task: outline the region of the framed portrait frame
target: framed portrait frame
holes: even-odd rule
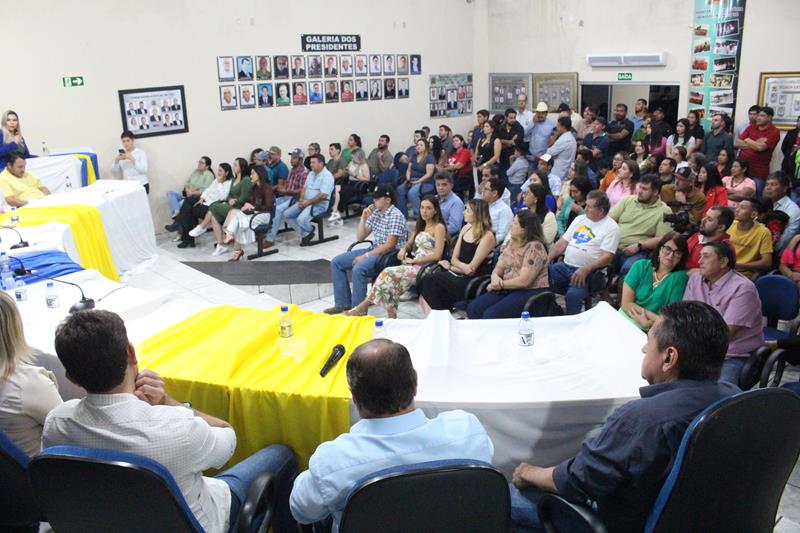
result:
[[[292,87],[292,105],[296,106],[300,105],[304,105],[308,104],[308,90],[306,81],[293,81],[291,85]]]
[[[234,110],[238,109],[238,91],[236,85],[233,84],[219,85],[219,97],[221,110],[224,111]]]
[[[275,84],[275,92],[274,99],[276,107],[281,107],[290,106],[292,101],[291,87],[290,82],[284,81]],[[285,91],[285,96],[281,95]]]
[[[292,55],[290,67],[292,79],[298,79],[302,80],[307,78],[306,61],[306,57],[302,55]]]
[[[575,109],[578,102],[578,72],[566,72],[564,73],[550,73],[532,74],[533,90],[532,92],[533,98],[528,100],[534,107],[538,102],[543,101],[547,104],[550,111],[555,113],[560,103],[567,103],[571,109]]]
[[[397,76],[407,76],[409,73],[409,58],[408,54],[397,54]]]
[[[525,93],[528,97],[528,101],[531,108],[535,108],[538,101],[532,97],[532,91],[533,83],[531,74],[523,73],[490,73],[488,77],[489,79],[489,104],[488,108],[491,113],[502,113],[509,107],[516,107],[516,98],[518,94]]]
[[[289,79],[290,70],[289,59],[289,55],[276,55],[272,57],[274,62],[273,69],[273,75],[276,80],[284,80]]]
[[[397,82],[395,78],[384,78],[383,89],[383,96],[384,100],[391,100],[396,98],[397,90]]]
[[[398,99],[409,98],[410,90],[410,81],[408,77],[399,77],[398,80],[398,90],[397,95]]]
[[[382,54],[370,54],[368,63],[369,73],[370,77],[378,77],[382,76],[382,70],[383,62]]]
[[[129,130],[138,138],[184,133],[189,131],[184,85],[119,90],[118,93],[123,130]],[[163,115],[170,114],[170,125],[164,126]],[[136,129],[131,129],[131,118],[136,118],[137,125]],[[143,108],[140,103],[144,103],[144,113],[135,113]],[[132,107],[134,111],[133,115],[129,113]]]
[[[317,54],[308,55],[306,59],[306,70],[309,78],[317,78],[317,79],[322,77],[322,71],[323,67],[322,56]]]
[[[236,78],[236,64],[233,56],[217,56],[217,60],[218,82],[233,82]]]
[[[321,104],[325,102],[324,101],[325,86],[323,80],[309,80],[308,83],[308,103],[311,105]]]
[[[241,82],[254,80],[255,66],[253,62],[253,56],[237,56],[236,58],[237,80]]]
[[[411,54],[409,62],[409,75],[422,75],[422,60],[420,54]]]
[[[239,84],[239,109],[255,109],[257,98],[255,84],[251,83]]]
[[[369,82],[367,78],[355,78],[355,93],[356,101],[369,101]]]
[[[772,107],[775,112],[773,122],[778,129],[786,131],[795,128],[797,123],[797,117],[800,113],[800,71],[789,71],[785,72],[760,72],[758,99],[758,105]]]
[[[273,107],[274,103],[274,98],[273,85],[270,81],[265,83],[259,83],[257,86],[257,99],[259,108]],[[266,96],[264,93],[264,89],[266,89]]]
[[[325,103],[339,103],[339,85],[338,81],[334,80],[327,80],[324,82],[325,94]]]
[[[368,76],[368,55],[364,54],[356,54],[355,57],[355,63],[354,68],[356,76]]]
[[[268,55],[256,55],[256,80],[262,81],[272,80],[272,57]]]
[[[352,54],[343,54],[339,56],[339,77],[353,77],[354,73],[354,62]]]

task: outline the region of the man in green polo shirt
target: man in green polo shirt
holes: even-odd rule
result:
[[[624,276],[635,262],[646,257],[656,247],[662,236],[672,229],[664,220],[664,215],[672,213],[670,209],[660,198],[661,182],[657,174],[645,174],[640,179],[638,193],[624,198],[611,209],[609,216],[618,223],[620,234],[619,248],[612,263],[615,271]]]

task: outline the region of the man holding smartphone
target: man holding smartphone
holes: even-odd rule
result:
[[[111,169],[112,174],[126,180],[139,182],[144,187],[147,194],[149,194],[149,181],[147,176],[148,164],[146,153],[141,149],[134,146],[134,134],[127,130],[122,133],[121,137],[123,148],[120,148]]]

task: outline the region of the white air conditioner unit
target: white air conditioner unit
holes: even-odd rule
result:
[[[638,66],[643,67],[666,66],[666,52],[653,52],[651,53],[623,53],[591,54],[587,55],[587,64],[593,67],[627,67]]]

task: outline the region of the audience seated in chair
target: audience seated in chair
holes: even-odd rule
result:
[[[441,174],[446,173],[452,176],[454,192],[459,196],[464,195],[468,198],[474,196],[475,188],[472,171],[471,153],[463,137],[459,134],[454,134],[452,138],[453,153],[447,156],[447,161],[440,166],[437,171],[437,176]]]
[[[373,204],[365,209],[361,214],[357,231],[357,240],[364,240],[371,234],[373,235],[372,244],[365,252],[363,248],[346,252],[335,257],[331,262],[331,269],[335,303],[334,307],[325,310],[326,313],[334,314],[349,310],[353,306],[352,301],[362,302],[366,298],[368,281],[377,274],[375,270],[376,263],[382,254],[398,249],[405,245],[408,235],[405,216],[393,205],[394,191],[390,185],[379,185],[373,194]],[[348,271],[352,271],[352,293],[347,275]]]
[[[483,167],[480,174],[480,181],[478,185],[478,189],[474,197],[481,199],[485,199],[483,195],[485,183],[492,179],[496,179],[502,183],[504,182],[501,177],[500,166],[498,165],[492,165],[487,167]],[[501,194],[500,198],[504,203],[510,207],[512,200],[510,190],[505,187]]]
[[[650,258],[640,260],[634,264],[626,276],[623,285],[620,307],[620,313],[642,329],[647,330],[654,324],[662,307],[668,304],[682,299],[688,279],[685,267],[688,256],[686,237],[673,231],[663,236]]]
[[[441,261],[447,240],[447,231],[442,219],[442,214],[437,197],[431,195],[424,197],[420,205],[420,214],[413,235],[399,251],[396,255],[402,264],[385,268],[378,276],[373,284],[372,289],[366,299],[346,313],[351,316],[365,315],[371,305],[378,304],[385,307],[389,318],[396,318],[401,295],[414,285],[418,273],[424,265]]]
[[[565,295],[566,314],[578,314],[581,310],[583,301],[594,288],[589,286],[592,278],[592,273],[611,264],[620,238],[619,226],[608,214],[609,200],[605,193],[595,189],[588,194],[586,204],[586,214],[577,216],[564,234],[550,249],[549,259],[552,263],[549,268],[549,277],[551,289],[555,292]],[[555,262],[563,253],[565,259],[561,262]]]
[[[442,269],[423,278],[418,290],[420,293],[419,304],[424,314],[429,314],[431,309],[450,310],[455,303],[462,300],[466,288],[472,278],[489,274],[491,270],[491,254],[497,243],[493,230],[487,201],[479,199],[473,199],[468,202],[464,212],[465,225],[462,229],[456,242],[451,259],[438,261]]]
[[[371,176],[376,177],[380,175],[384,171],[392,168],[394,159],[389,149],[390,137],[386,134],[381,134],[378,140],[377,147],[373,149],[367,157],[367,161]]]
[[[585,208],[588,194],[593,188],[591,183],[587,177],[579,176],[570,180],[568,186],[568,196],[560,207],[556,216],[557,230],[557,235],[563,235],[566,230],[577,216],[585,214]]]
[[[357,183],[369,183],[371,179],[370,172],[365,153],[361,148],[354,148],[350,155],[351,159],[346,168],[347,172],[347,181],[336,185],[335,190],[335,199],[328,222],[342,224],[342,217],[340,212],[346,209],[358,192]]]
[[[762,202],[753,197],[747,197],[739,201],[735,209],[734,221],[728,230],[730,237],[730,243],[734,246],[736,262],[735,270],[751,279],[767,272],[772,269],[773,253],[773,245],[771,231],[755,220]]]
[[[542,227],[542,234],[544,238],[544,243],[548,250],[554,242],[557,232],[557,224],[555,215],[548,209],[547,202],[547,193],[545,187],[540,183],[532,183],[522,195],[522,199],[524,208],[536,214]]]
[[[243,245],[255,242],[256,237],[252,228],[262,224],[268,224],[274,207],[274,195],[265,169],[261,166],[254,166],[250,171],[249,178],[252,184],[249,196],[241,208],[230,210],[223,224],[225,235],[222,245],[227,246],[233,243],[234,255],[229,261],[239,261],[244,254]]]
[[[687,240],[688,252],[688,257],[686,265],[690,275],[696,272],[699,268],[699,259],[703,244],[708,242],[719,241],[725,242],[735,251],[730,241],[730,237],[727,232],[734,220],[734,211],[726,205],[721,206],[717,205],[708,210],[699,225],[697,232],[689,236]]]
[[[196,199],[187,199],[182,205],[172,224],[165,226],[166,231],[181,231],[181,241],[177,248],[195,247],[195,238],[190,235],[190,230],[195,227],[197,220],[205,220],[211,205],[216,203],[223,202],[227,199],[231,186],[232,167],[227,163],[219,163],[216,180]]]
[[[443,222],[445,223],[448,236],[456,237],[463,226],[464,204],[460,197],[453,192],[453,176],[445,171],[436,175],[435,182],[437,198],[441,209]]]
[[[8,157],[8,162],[2,172],[0,172],[0,192],[3,196],[6,204],[12,207],[19,207],[27,205],[32,200],[36,200],[50,194],[49,190],[41,181],[37,176],[26,170],[26,159],[16,152]]]
[[[202,193],[214,180],[214,174],[211,170],[212,162],[208,156],[203,156],[198,161],[197,168],[193,171],[180,192],[172,191],[167,191],[167,197],[173,217],[177,216],[184,201],[196,202]]]
[[[428,141],[421,139],[415,143],[415,153],[410,158],[404,181],[396,189],[397,206],[404,215],[406,215],[406,201],[410,202],[413,218],[417,218],[419,214],[419,206],[421,198],[432,193],[435,189],[433,177],[436,160],[432,154]]]
[[[283,220],[301,236],[301,246],[307,246],[314,238],[315,230],[312,224],[312,218],[327,211],[334,188],[334,177],[325,166],[325,158],[320,154],[316,154],[310,158],[312,170],[308,174],[303,190],[297,202],[293,204],[283,212]]]
[[[271,471],[277,476],[278,500],[274,525],[275,531],[289,532],[297,530],[288,508],[288,493],[297,468],[292,450],[282,445],[269,446],[213,478],[203,476],[204,471],[211,468],[220,468],[231,458],[236,446],[236,434],[227,422],[182,405],[167,394],[161,377],[150,371],[139,372],[136,355],[121,317],[109,311],[92,310],[69,315],[57,329],[55,341],[56,351],[70,379],[85,388],[89,395],[84,399],[65,402],[51,411],[44,423],[42,442],[44,447],[63,445],[107,449],[134,453],[159,462],[172,474],[192,512],[207,532],[236,531],[235,519],[252,481],[262,472]]]
[[[793,281],[800,287],[800,245],[800,234],[792,238],[792,239],[783,251],[781,255],[779,269],[780,273]]]
[[[776,248],[779,251],[785,248],[789,242],[800,230],[800,207],[788,196],[791,189],[791,181],[788,175],[781,171],[776,171],[767,178],[763,193],[765,198],[773,203],[773,210],[785,213],[788,217],[788,221],[777,243]]]
[[[717,381],[728,344],[728,328],[719,313],[708,305],[700,302],[675,302],[664,307],[660,316],[648,332],[640,374],[650,384],[640,389],[641,398],[630,402],[614,411],[596,436],[586,439],[577,455],[553,467],[545,468],[525,463],[520,464],[513,474],[511,490],[512,506],[512,521],[516,531],[542,531],[537,514],[536,502],[544,491],[554,492],[571,501],[581,503],[592,502],[610,531],[642,531],[650,511],[671,468],[685,431],[697,414],[717,400],[741,392],[735,385]]]
[[[317,150],[306,157],[301,149],[297,148],[290,153],[291,168],[289,171],[287,180],[278,180],[277,185],[274,190],[276,194],[276,201],[275,214],[270,229],[263,243],[263,250],[272,247],[277,239],[277,234],[283,222],[286,210],[300,199],[311,167],[310,161],[313,156],[318,153],[318,146],[314,148],[315,142],[308,148]],[[306,159],[309,163],[307,168],[305,164]]]
[[[417,376],[408,351],[404,346],[385,339],[375,339],[357,347],[347,360],[347,379],[353,401],[361,420],[354,424],[349,432],[319,446],[309,461],[309,469],[298,476],[292,489],[290,503],[292,513],[298,522],[305,524],[317,522],[333,515],[333,531],[339,531],[339,522],[349,494],[359,480],[370,474],[392,466],[438,460],[460,458],[491,462],[494,447],[485,430],[475,416],[460,410],[444,412],[430,420],[414,403],[417,387]]]
[[[486,292],[471,302],[467,309],[468,318],[475,319],[513,318],[519,317],[527,301],[533,296],[549,289],[547,264],[548,256],[539,218],[533,211],[523,210],[514,219],[509,233],[510,238],[495,266]]]
[[[509,193],[499,178],[494,177],[481,183],[481,198],[488,203],[489,211],[493,229],[496,235],[497,243],[503,243],[508,233],[514,216],[507,202],[503,200],[504,194]]]
[[[730,334],[730,341],[725,361],[722,367],[720,380],[738,383],[741,370],[750,354],[764,344],[764,340],[760,298],[753,282],[734,270],[735,258],[733,250],[720,240],[704,244],[700,257],[699,272],[691,276],[685,290],[683,299],[701,301],[713,306],[723,317],[728,326]]]
[[[13,299],[8,293],[0,291],[0,429],[23,451],[30,456],[37,454],[41,448],[42,428],[48,412],[62,403],[55,376],[47,370],[32,363],[32,349],[26,344],[21,315]]]

